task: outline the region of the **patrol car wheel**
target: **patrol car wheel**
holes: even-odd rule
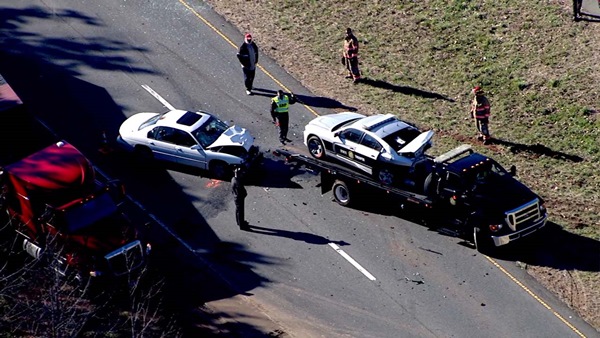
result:
[[[394,180],[394,176],[392,172],[388,169],[384,169],[377,170],[376,173],[375,178],[381,183],[385,185],[390,185],[392,184]]]
[[[346,183],[340,180],[336,180],[333,184],[333,185],[332,189],[334,198],[337,203],[343,206],[347,206],[352,202],[351,198],[350,191]]]
[[[307,141],[307,143],[308,149],[310,153],[314,158],[321,159],[325,156],[325,149],[323,144],[320,138],[316,136],[310,136]]]

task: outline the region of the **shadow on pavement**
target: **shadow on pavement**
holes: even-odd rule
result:
[[[254,225],[250,224],[250,232],[272,236],[282,237],[305,242],[309,244],[324,245],[330,243],[336,244],[340,246],[345,246],[350,244],[343,241],[333,241],[321,236],[309,233],[303,232],[290,231],[272,228],[268,228]]]
[[[546,226],[538,232],[513,243],[497,251],[494,255],[496,258],[513,261],[518,261],[532,265],[542,266],[554,268],[558,270],[574,270],[594,272],[600,272],[600,242],[596,240],[569,232],[556,223],[548,222]]]
[[[331,98],[325,97],[303,95],[294,93],[299,103],[308,106],[320,108],[337,109],[350,111],[354,111],[358,110],[355,107],[347,106],[336,100]],[[277,92],[277,90],[258,88],[254,88],[252,94],[256,96],[262,96],[271,98],[275,96]]]

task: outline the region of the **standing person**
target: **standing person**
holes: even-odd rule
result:
[[[241,64],[244,76],[244,82],[247,96],[252,94],[253,82],[255,77],[256,67],[257,62],[258,64],[259,55],[258,48],[252,39],[252,35],[248,33],[245,36],[245,40],[239,48],[237,55],[237,57]]]
[[[483,141],[486,145],[490,137],[489,128],[490,104],[488,99],[484,95],[484,91],[480,86],[476,86],[472,91],[474,95],[474,97],[471,103],[471,116],[475,119],[478,132],[478,139]]]
[[[360,82],[360,72],[358,66],[358,58],[359,44],[358,40],[354,35],[350,27],[346,29],[346,35],[344,39],[343,48],[343,57],[344,63],[348,72],[347,78],[352,78],[354,83]]]
[[[245,207],[244,203],[247,195],[247,192],[243,183],[242,170],[240,167],[234,169],[234,175],[231,182],[234,199],[236,210],[235,212],[236,216],[236,222],[241,230],[249,230],[249,225],[245,218]]]
[[[279,128],[279,139],[282,144],[285,145],[285,142],[293,142],[287,137],[289,126],[289,105],[296,103],[296,97],[292,92],[289,96],[282,91],[283,90],[278,90],[277,94],[272,100],[270,110],[271,115],[274,124],[276,124]]]

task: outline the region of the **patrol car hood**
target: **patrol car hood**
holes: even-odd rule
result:
[[[211,149],[216,147],[229,146],[243,146],[248,152],[254,143],[254,139],[246,129],[238,126],[232,126],[222,133],[216,141],[206,148]]]
[[[397,152],[400,154],[409,153],[413,153],[416,155],[420,155],[424,152],[426,147],[431,144],[431,140],[434,134],[434,132],[430,130],[422,133]]]

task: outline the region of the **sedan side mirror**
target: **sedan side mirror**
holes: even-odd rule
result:
[[[197,144],[195,144],[191,146],[190,149],[195,150],[199,150],[202,148]]]
[[[515,165],[511,165],[510,169],[509,170],[509,171],[511,175],[512,176],[516,176],[517,172],[516,166]]]

